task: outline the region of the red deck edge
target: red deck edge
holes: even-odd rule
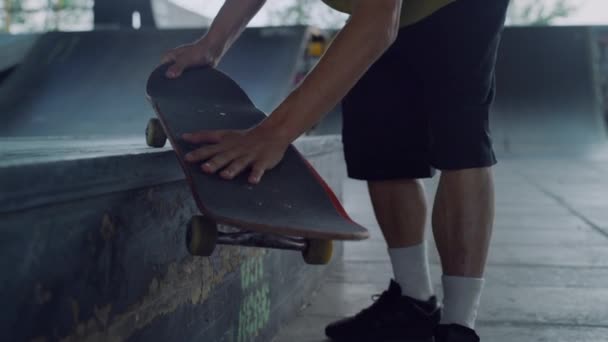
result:
[[[359,224],[353,221],[349,216],[334,192],[329,186],[324,179],[320,176],[316,170],[310,163],[306,158],[304,158],[302,154],[294,147],[294,149],[299,157],[300,157],[309,170],[318,182],[323,188],[328,196],[329,196],[332,203],[337,212],[341,216],[345,219],[354,224],[359,225]]]

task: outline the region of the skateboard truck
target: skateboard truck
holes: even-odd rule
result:
[[[333,244],[331,240],[309,239],[299,237],[281,236],[281,235],[242,230],[234,232],[222,232],[216,222],[206,216],[198,215],[192,217],[188,225],[186,240],[187,249],[193,256],[211,256],[217,244],[279,249],[300,251],[306,263],[313,265],[324,265],[330,262],[333,252]],[[166,144],[167,136],[159,119],[151,117],[146,128],[146,142],[149,147],[161,148]]]
[[[331,240],[313,239],[277,235],[277,234],[262,233],[244,230],[240,230],[236,232],[223,232],[219,230],[219,225],[211,219],[205,216],[199,215],[192,217],[188,225],[186,239],[186,243],[189,253],[196,256],[211,256],[217,244],[267,248],[301,251],[305,262],[312,265],[323,265],[330,262],[333,250],[333,244]]]

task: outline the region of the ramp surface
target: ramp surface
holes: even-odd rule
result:
[[[37,35],[24,34],[22,35],[0,34],[0,74],[14,67],[22,61],[27,52],[36,41]]]
[[[504,33],[497,63],[497,96],[491,119],[491,127],[497,149],[507,152],[521,152],[533,146],[541,146],[552,149],[565,149],[579,148],[604,142],[606,136],[599,91],[594,52],[596,42],[591,27],[509,27]]]
[[[171,30],[167,31],[149,30],[114,30],[74,33],[49,33],[40,37],[21,65],[0,87],[0,110],[5,124],[0,128],[0,136],[48,136],[63,135],[78,136],[99,135],[108,136],[141,135],[148,120],[154,114],[145,99],[145,83],[149,74],[159,62],[163,52],[180,44],[189,43],[200,37],[204,32],[200,30]],[[257,106],[264,111],[271,111],[292,87],[298,63],[306,46],[308,31],[307,27],[248,28],[225,57],[219,67],[238,81],[252,98]]]

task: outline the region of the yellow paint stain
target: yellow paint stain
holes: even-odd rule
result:
[[[239,248],[222,248],[217,249],[219,263],[212,264],[208,258],[192,257],[187,258],[180,262],[170,264],[164,277],[153,278],[148,287],[148,293],[137,303],[128,308],[125,312],[113,314],[110,320],[107,315],[108,321],[103,327],[87,324],[83,335],[75,331],[60,341],[65,342],[110,342],[125,341],[137,331],[147,326],[159,317],[173,313],[182,305],[201,305],[209,298],[213,290],[222,283],[227,275],[236,271],[243,260],[263,255],[264,251],[260,249],[252,249],[242,253]]]
[[[203,291],[201,287],[197,287],[193,289],[190,303],[193,304],[194,304],[198,303],[203,293]]]

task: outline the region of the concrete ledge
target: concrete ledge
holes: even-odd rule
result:
[[[186,223],[190,216],[198,212],[171,151],[142,148],[135,142],[131,145],[99,140],[87,146],[70,140],[62,142],[49,140],[44,144],[22,141],[3,145],[0,173],[2,192],[0,199],[0,264],[5,271],[0,282],[0,290],[5,298],[0,314],[0,333],[9,340],[84,341],[269,341],[283,323],[291,319],[330,267],[309,266],[304,264],[299,253],[249,248],[221,246],[211,258],[194,258],[187,253],[184,242]],[[344,170],[339,137],[302,138],[296,144],[333,188],[340,194]],[[342,256],[342,245],[337,242],[334,260]]]

